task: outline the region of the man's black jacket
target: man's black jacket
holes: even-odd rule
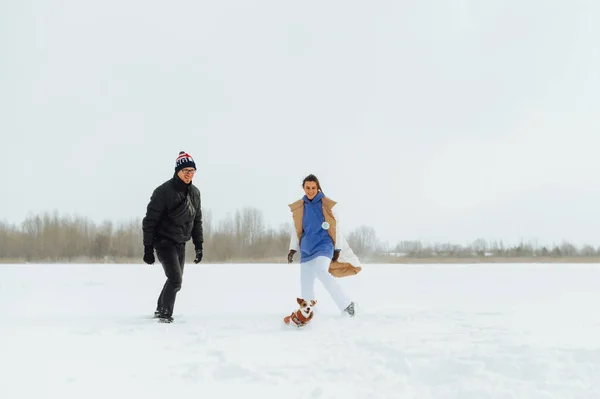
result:
[[[168,240],[177,243],[184,243],[192,239],[196,250],[203,248],[203,231],[200,190],[192,184],[186,184],[175,174],[173,178],[163,183],[154,190],[147,208],[146,215],[142,221],[143,239],[143,244],[155,246]]]

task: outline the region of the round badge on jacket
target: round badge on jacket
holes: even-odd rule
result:
[[[326,230],[329,229],[330,225],[329,223],[325,221],[325,222],[322,223],[321,227]]]

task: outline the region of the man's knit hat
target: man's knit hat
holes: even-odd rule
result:
[[[182,169],[190,167],[196,169],[196,165],[193,159],[189,154],[184,151],[180,151],[178,156],[176,160],[175,171],[175,173],[179,172]]]

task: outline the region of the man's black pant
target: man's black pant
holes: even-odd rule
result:
[[[162,316],[172,316],[177,292],[181,290],[185,258],[185,244],[169,243],[161,243],[162,245],[156,247],[156,251],[159,262],[161,263],[167,278],[157,302],[157,309]]]

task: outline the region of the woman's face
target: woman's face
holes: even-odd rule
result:
[[[303,188],[306,195],[309,200],[311,200],[317,195],[318,191],[318,187],[316,182],[308,181],[307,180],[304,184]]]

